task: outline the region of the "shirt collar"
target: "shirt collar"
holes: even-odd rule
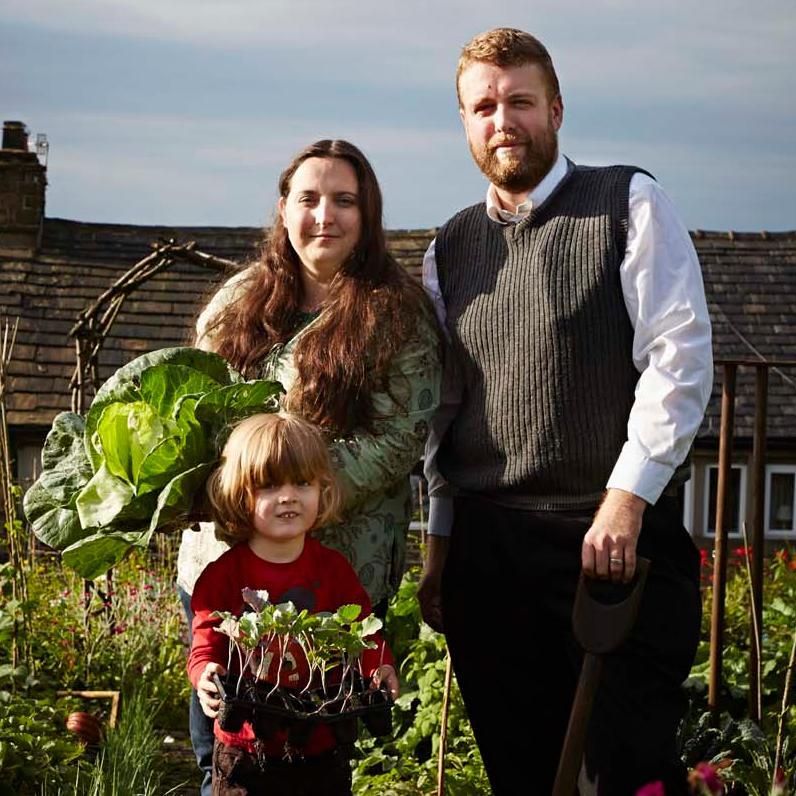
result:
[[[503,224],[516,223],[524,218],[536,207],[543,203],[552,193],[568,172],[568,163],[566,157],[559,152],[557,159],[554,165],[541,181],[527,196],[525,200],[512,211],[506,210],[501,206],[494,186],[490,184],[487,191],[486,200],[486,210],[490,219]]]

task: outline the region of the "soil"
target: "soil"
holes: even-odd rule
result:
[[[163,742],[162,747],[165,772],[162,783],[164,793],[174,788],[171,792],[174,796],[195,796],[199,791],[202,779],[201,773],[197,767],[188,732],[171,730],[167,732],[161,731],[159,734],[162,739],[169,737],[175,739],[170,743]]]

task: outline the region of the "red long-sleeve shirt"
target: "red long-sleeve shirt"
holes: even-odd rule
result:
[[[188,662],[188,675],[195,688],[207,663],[212,661],[227,667],[229,644],[227,636],[215,630],[221,620],[210,615],[216,611],[229,611],[237,615],[248,609],[242,598],[241,590],[246,587],[257,590],[267,589],[271,603],[294,602],[298,609],[306,609],[312,613],[335,610],[345,604],[359,604],[362,608],[362,617],[371,612],[370,600],[348,561],[339,553],[321,545],[317,540],[307,536],[302,554],[295,561],[287,563],[268,562],[256,555],[245,542],[236,545],[206,567],[196,584],[192,597],[191,606],[194,613],[192,646]],[[362,656],[362,669],[365,676],[371,676],[381,664],[393,664],[391,653],[378,633],[374,638],[378,648],[365,651]],[[255,737],[251,726],[247,721],[240,732],[230,733],[221,730],[216,721],[215,734],[222,743],[253,751]],[[318,754],[333,747],[335,742],[329,727],[319,724],[313,732],[307,746],[300,750],[307,755]],[[287,734],[282,732],[266,743],[266,752],[275,756],[282,756]]]

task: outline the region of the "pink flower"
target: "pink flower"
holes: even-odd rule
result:
[[[706,762],[701,762],[696,765],[689,779],[692,784],[704,785],[712,796],[721,796],[724,792],[723,784],[718,772],[717,768]]]
[[[665,796],[665,790],[662,781],[658,780],[647,784],[636,790],[636,796]]]

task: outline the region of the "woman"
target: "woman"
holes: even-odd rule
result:
[[[375,175],[364,155],[348,142],[324,140],[307,147],[295,157],[280,177],[278,213],[257,262],[227,282],[204,309],[197,323],[197,346],[220,354],[247,377],[279,380],[286,389],[284,407],[319,425],[326,433],[344,501],[344,521],[325,530],[319,541],[342,552],[353,566],[377,611],[382,614],[402,575],[411,501],[408,474],[422,453],[430,417],[439,400],[440,364],[436,322],[421,288],[387,252],[382,222],[382,197]],[[178,561],[178,582],[185,601],[203,567],[225,550],[206,524],[201,532],[185,531]],[[205,719],[192,703],[191,737],[202,769],[209,771],[212,732],[199,742],[197,725],[206,731]]]

